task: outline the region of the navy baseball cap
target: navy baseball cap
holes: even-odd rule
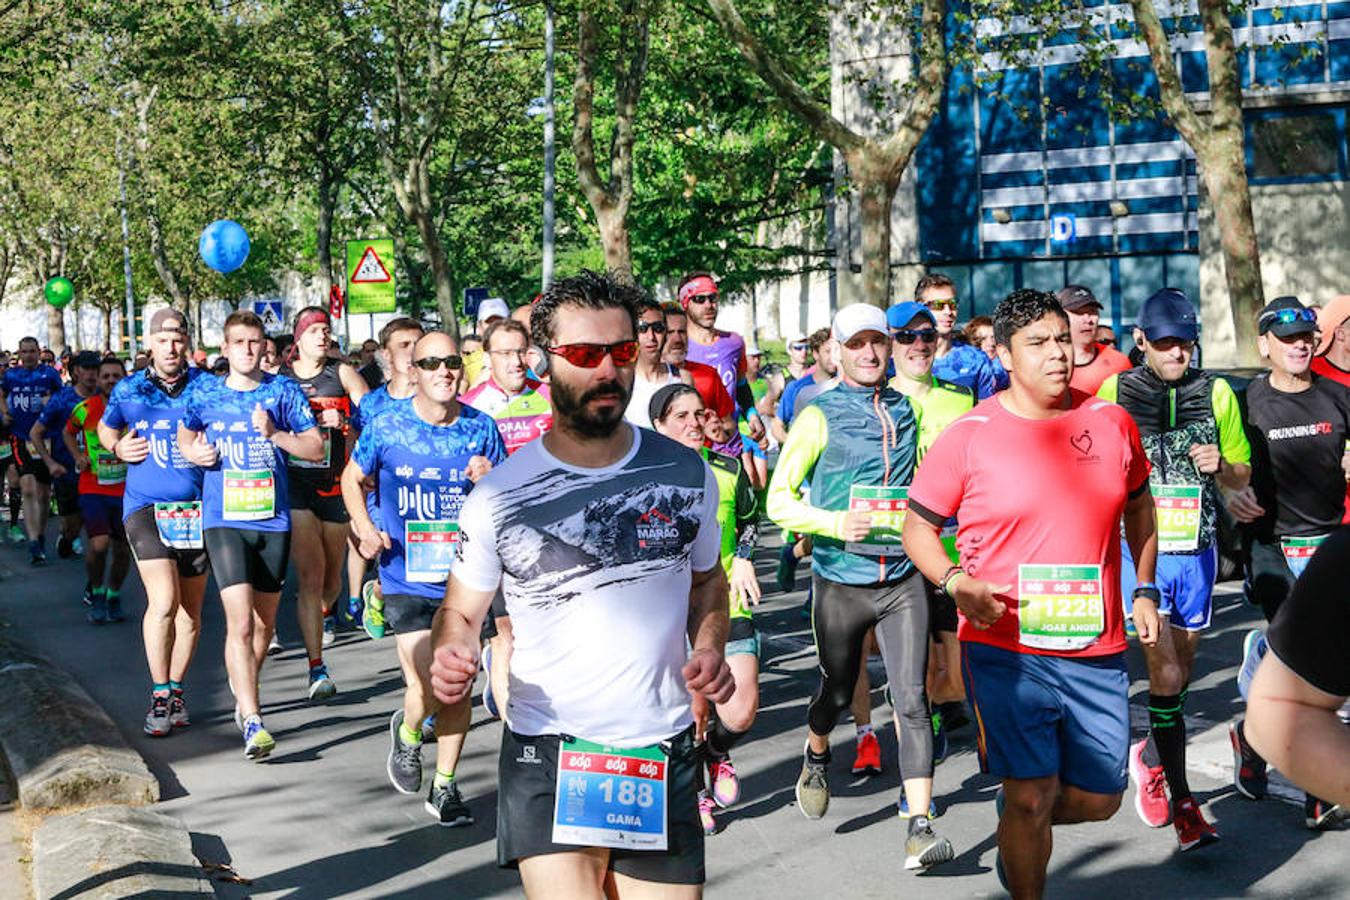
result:
[[[1156,292],[1145,301],[1138,316],[1137,325],[1149,341],[1156,341],[1165,338],[1173,338],[1186,341],[1196,341],[1200,332],[1195,309],[1183,291],[1173,288],[1164,288]]]
[[[1302,304],[1297,297],[1285,295],[1270,301],[1261,311],[1258,318],[1258,334],[1272,333],[1278,337],[1288,337],[1301,334],[1314,334],[1317,330],[1317,317],[1316,312]]]
[[[924,316],[935,329],[937,325],[935,317],[931,310],[924,304],[916,301],[906,301],[890,307],[887,312],[887,323],[890,329],[894,330],[903,329],[917,316]]]
[[[73,363],[74,367],[79,368],[98,368],[101,364],[103,356],[96,351],[88,350],[82,350],[74,356]]]

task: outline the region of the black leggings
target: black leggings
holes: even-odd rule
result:
[[[813,628],[822,679],[808,712],[809,729],[816,735],[829,735],[843,709],[849,706],[859,674],[864,638],[868,629],[875,627],[900,728],[900,766],[903,779],[933,776],[931,723],[925,688],[929,642],[929,606],[923,578],[915,573],[896,583],[860,586],[839,584],[813,574]]]

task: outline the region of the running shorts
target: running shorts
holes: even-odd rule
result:
[[[1218,555],[1217,547],[1212,546],[1196,554],[1162,553],[1157,555],[1155,581],[1163,597],[1158,612],[1168,616],[1171,627],[1193,632],[1204,631],[1211,626],[1214,588],[1217,577]],[[1137,584],[1134,563],[1127,544],[1122,540],[1121,586],[1126,619],[1132,615],[1133,592]]]
[[[157,560],[175,560],[179,577],[186,578],[204,576],[208,569],[207,549],[178,549],[166,546],[161,539],[155,520],[153,505],[146,505],[128,515],[123,523],[128,541],[138,562]]]
[[[555,735],[522,736],[504,727],[499,760],[497,826],[498,865],[515,869],[521,859],[533,856],[577,851],[578,846],[553,843],[552,834],[560,737]],[[610,850],[609,870],[636,879],[668,884],[701,884],[705,882],[704,838],[697,807],[700,756],[694,748],[692,726],[666,742],[668,746],[667,851]]]
[[[1058,776],[1062,782],[1086,791],[1109,795],[1122,793],[1127,783],[1126,765],[1129,744],[1128,677],[1123,653],[1099,657],[1068,658],[1016,652],[981,643],[962,641],[962,662],[969,699],[976,713],[978,747],[982,772],[1002,778],[1028,779]]]
[[[122,497],[91,493],[78,495],[78,508],[82,517],[86,534],[91,538],[112,535],[115,540],[125,540],[126,536],[122,521]]]
[[[289,556],[290,532],[270,532],[224,527],[205,529],[204,542],[217,585],[221,590],[239,584],[246,584],[258,591],[269,593],[279,592],[283,585]]]
[[[78,489],[78,477],[72,472],[70,476],[57,479],[52,482],[52,495],[57,516],[64,517],[81,513],[80,497]],[[121,517],[120,506],[116,517]]]
[[[293,470],[289,474],[288,489],[289,510],[307,510],[313,513],[320,521],[338,524],[347,524],[350,520],[340,492],[329,495],[320,493],[318,486],[296,477]]]
[[[1290,593],[1296,579],[1285,558],[1280,542],[1269,543],[1248,538],[1244,543],[1246,567],[1245,578],[1245,587],[1248,600],[1261,608],[1267,621],[1272,621],[1276,613]]]
[[[408,594],[384,594],[384,615],[387,623],[396,635],[404,635],[431,629],[434,615],[441,605],[441,598],[429,598]]]
[[[52,477],[45,462],[42,458],[31,453],[26,442],[11,435],[10,441],[14,459],[21,477],[31,475],[41,484],[48,484],[52,483]]]

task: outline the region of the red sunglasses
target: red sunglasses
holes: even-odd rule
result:
[[[637,340],[627,340],[610,344],[577,343],[557,346],[548,348],[550,353],[560,356],[572,365],[582,368],[592,369],[600,366],[606,355],[611,356],[616,366],[626,366],[634,363],[637,358],[639,350]]]

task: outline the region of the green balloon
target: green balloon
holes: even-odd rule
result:
[[[49,280],[44,287],[44,293],[47,303],[59,309],[68,305],[74,299],[74,286],[68,278],[58,276]]]

